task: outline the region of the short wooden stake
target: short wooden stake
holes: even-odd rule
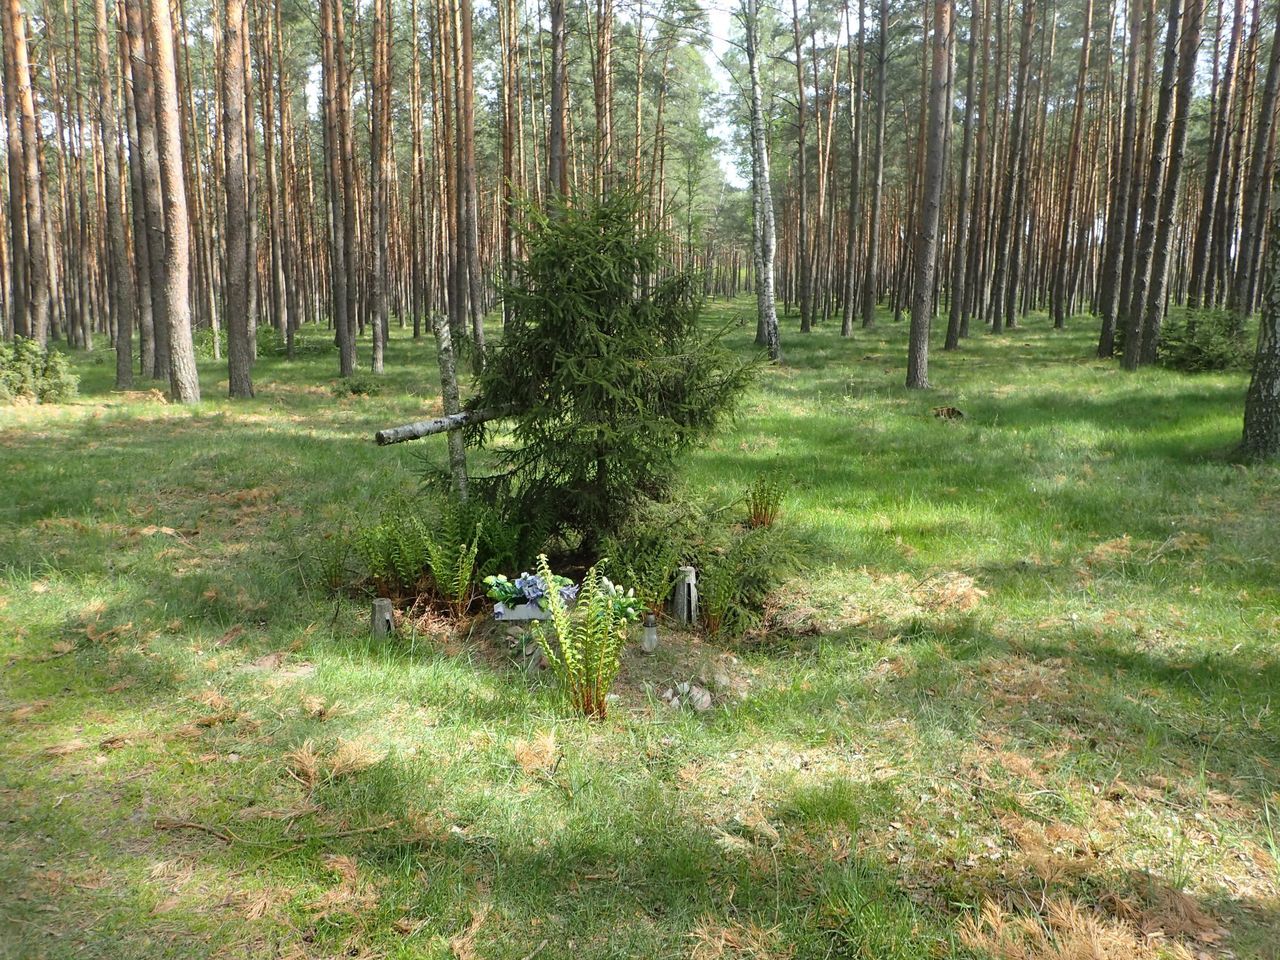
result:
[[[372,605],[371,630],[373,638],[384,638],[394,633],[394,623],[393,606],[391,600],[386,598],[375,598]]]

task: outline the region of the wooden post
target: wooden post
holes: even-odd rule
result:
[[[392,603],[390,599],[382,598],[375,598],[372,605],[371,630],[373,638],[378,639],[389,637],[394,631],[394,619]]]

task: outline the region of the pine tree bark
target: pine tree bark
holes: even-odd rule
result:
[[[320,0],[320,19],[324,148],[327,175],[329,219],[328,223],[331,306],[336,339],[339,349],[339,376],[352,377],[355,369],[355,343],[349,309],[346,209],[344,176],[340,152],[341,126],[338,99],[340,90],[335,45],[335,4],[341,0]]]
[[[1280,236],[1280,164],[1272,172],[1269,234],[1272,239],[1268,249],[1266,267],[1263,273],[1263,292],[1260,325],[1252,376],[1245,401],[1243,435],[1243,452],[1251,458],[1264,459],[1280,457],[1280,242],[1275,242]]]
[[[32,78],[27,47],[25,18],[19,0],[4,0],[6,11],[5,48],[13,84],[7,92],[15,99],[20,129],[24,211],[26,238],[27,295],[25,299],[25,319],[14,327],[22,329],[42,346],[47,346],[50,334],[51,292],[49,250],[39,160],[38,134],[32,89]]]
[[[916,239],[916,259],[908,355],[906,386],[913,389],[928,389],[928,375],[929,341],[933,311],[933,297],[938,255],[938,238],[945,164],[946,134],[950,111],[947,97],[950,69],[950,52],[952,0],[934,0],[933,28],[930,46],[931,60],[924,176],[922,187],[919,229]]]
[[[194,351],[189,294],[189,226],[184,178],[172,24],[167,0],[148,0],[150,47],[155,58],[156,118],[160,173],[164,196],[163,215],[166,236],[164,294],[167,316],[171,396],[180,403],[197,403],[201,397]]]
[[[856,55],[851,54],[849,61],[850,104],[849,108],[850,144],[850,176],[848,216],[846,226],[845,296],[842,311],[841,336],[852,336],[854,316],[860,305],[857,255],[859,230],[862,214],[861,196],[863,91],[865,56],[865,0],[858,0],[858,33]],[[848,0],[844,0],[845,14],[848,35],[852,46],[852,25],[849,19],[850,10]]]
[[[1123,111],[1123,122],[1120,136],[1119,155],[1112,178],[1106,241],[1100,280],[1099,309],[1102,319],[1097,355],[1101,358],[1111,358],[1115,350],[1115,336],[1119,320],[1121,289],[1121,274],[1132,194],[1137,128],[1138,38],[1141,20],[1138,3],[1129,0],[1129,40]]]
[[[1135,254],[1132,294],[1128,310],[1122,368],[1131,371],[1140,366],[1142,354],[1143,322],[1150,290],[1159,208],[1168,157],[1169,132],[1179,53],[1178,37],[1183,13],[1183,0],[1170,0],[1166,22],[1167,28],[1159,94],[1154,131],[1150,147],[1150,162],[1142,211],[1142,222]]]
[[[373,289],[372,372],[379,375],[384,372],[384,336],[388,314],[387,265],[389,182],[387,164],[389,155],[390,49],[388,30],[390,0],[373,0],[373,84],[371,110],[372,118],[370,149],[373,199],[372,276]]]
[[[133,95],[133,107],[139,150],[140,183],[145,241],[139,252],[145,252],[148,260],[138,269],[146,271],[146,286],[150,293],[152,325],[152,366],[143,373],[150,378],[169,381],[171,368],[170,351],[167,264],[167,244],[165,220],[165,201],[158,142],[155,85],[144,25],[143,3],[125,3],[126,27]]]
[[[1208,275],[1210,246],[1220,179],[1227,160],[1231,117],[1236,88],[1236,76],[1244,19],[1244,0],[1235,0],[1231,35],[1218,94],[1212,134],[1203,182],[1201,205],[1192,254],[1187,299],[1187,306],[1194,309],[1202,305]]]
[[[798,0],[792,0],[792,26],[793,30],[797,102],[797,175],[796,188],[798,199],[798,211],[796,269],[801,332],[807,333],[812,331],[812,265],[810,259],[810,230],[808,204],[807,121],[806,97]]]
[[[95,49],[98,69],[97,110],[103,151],[106,243],[108,260],[106,270],[115,331],[116,374],[115,389],[130,389],[133,383],[132,358],[132,333],[136,320],[135,290],[128,262],[128,246],[122,216],[119,134],[112,83],[108,42],[109,26],[105,0],[95,0]]]
[[[1067,282],[1071,240],[1081,156],[1081,147],[1087,79],[1090,60],[1092,33],[1093,0],[1084,0],[1082,38],[1068,151],[1068,161],[1063,186],[1065,190],[1054,270],[1051,310],[1055,329],[1065,329],[1068,297]]]
[[[985,25],[987,0],[979,0],[974,3],[971,16],[966,69],[965,116],[958,188],[958,198],[952,254],[953,258],[947,332],[944,347],[945,351],[958,348],[965,301],[966,259],[970,222],[968,206],[971,192],[971,157],[974,139],[974,123],[978,33]]]
[[[6,1],[0,3],[0,31],[3,35],[0,59],[3,64],[4,100],[6,131],[6,156],[10,242],[9,308],[10,324],[9,335],[29,337],[31,332],[27,293],[28,247],[25,207],[25,161],[23,156],[21,124],[15,93],[18,85],[15,73],[15,56],[11,48],[17,32],[9,24],[12,6]]]
[[[1277,6],[1277,26],[1273,33],[1269,63],[1254,130],[1252,157],[1248,177],[1244,190],[1239,243],[1234,274],[1227,301],[1227,308],[1237,331],[1243,328],[1244,319],[1252,310],[1251,296],[1257,254],[1261,246],[1264,218],[1266,214],[1265,191],[1266,176],[1278,96],[1280,92],[1280,6]]]
[[[1168,168],[1165,174],[1157,223],[1148,297],[1142,321],[1140,364],[1155,363],[1168,290],[1168,269],[1173,238],[1174,220],[1181,182],[1185,146],[1192,102],[1197,53],[1199,48],[1204,0],[1187,0],[1179,52],[1179,66],[1173,122],[1170,138]]]
[[[566,194],[568,189],[565,145],[567,104],[565,52],[565,15],[564,0],[549,0],[551,43],[551,70],[550,110],[547,153],[548,159],[546,196],[549,202],[555,202]]]
[[[245,146],[245,96],[244,47],[247,37],[245,18],[246,0],[223,0],[221,86],[225,167],[224,174],[226,262],[224,281],[228,344],[229,397],[250,399],[254,394],[251,371],[253,358],[249,340],[249,263],[247,254],[248,216]]]
[[[872,164],[871,210],[867,226],[867,245],[862,292],[862,325],[864,329],[874,327],[876,306],[878,301],[878,281],[881,221],[884,197],[884,164],[887,93],[886,72],[888,52],[887,47],[890,10],[888,0],[880,0],[877,26],[875,127]]]

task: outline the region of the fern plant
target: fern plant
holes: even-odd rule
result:
[[[604,551],[609,560],[602,563],[615,575],[615,579],[630,585],[645,611],[657,613],[669,596],[674,584],[676,570],[680,561],[679,544],[667,533],[656,533],[652,535],[632,536],[624,540],[611,537],[604,541]]]
[[[452,613],[459,617],[465,614],[475,596],[475,570],[482,525],[477,522],[469,545],[464,537],[427,541],[428,561],[431,576],[437,590],[448,604]]]
[[[714,636],[736,637],[745,632],[759,621],[769,594],[801,565],[796,543],[782,527],[758,527],[753,529],[737,529],[727,544],[702,552],[699,564],[699,608],[707,632]]]
[[[606,716],[608,693],[619,671],[621,651],[626,641],[629,623],[639,618],[638,603],[633,593],[625,593],[592,567],[583,580],[574,606],[571,610],[557,590],[547,593],[550,631],[540,622],[533,623],[533,633],[555,676],[565,698],[571,708],[589,718],[601,719]],[[538,558],[538,570],[545,582],[552,583],[554,577],[545,554]]]
[[[413,594],[429,587],[456,617],[464,615],[475,596],[478,561],[483,533],[483,523],[470,523],[463,510],[445,509],[431,526],[420,516],[403,512],[387,513],[379,522],[360,531],[355,538],[355,547],[377,589],[393,595]]]
[[[762,474],[753,481],[747,492],[748,525],[753,528],[770,527],[778,520],[784,489],[782,480],[774,474]]]

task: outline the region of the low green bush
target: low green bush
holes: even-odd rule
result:
[[[632,587],[645,608],[656,610],[668,598],[678,566],[689,564],[697,569],[700,617],[709,636],[734,640],[761,623],[769,595],[788,579],[803,569],[803,544],[785,524],[776,521],[770,525],[753,526],[735,519],[738,501],[726,503],[686,496],[664,503],[648,502],[624,531],[603,542],[607,570],[616,578]]]
[[[1157,361],[1162,367],[1188,373],[1213,372],[1248,369],[1251,359],[1251,353],[1234,320],[1224,310],[1172,310],[1164,325],[1157,353]]]
[[[0,403],[32,402],[37,403],[58,403],[74,398],[78,391],[79,378],[71,372],[71,364],[67,357],[57,349],[44,349],[34,340],[16,336],[13,342],[0,342]]]
[[[193,342],[197,359],[206,361],[225,358],[227,347],[226,330],[222,329],[215,331],[212,327],[204,326],[196,329],[193,333]],[[215,343],[217,348],[215,352]]]
[[[358,374],[341,378],[332,385],[331,392],[334,397],[339,398],[350,396],[373,396],[380,393],[383,385],[380,381],[369,375]]]
[[[359,577],[381,594],[399,598],[425,595],[447,606],[452,614],[462,616],[481,592],[480,583],[488,575],[520,567],[521,528],[509,524],[495,505],[474,499],[463,502],[452,494],[437,493],[400,501],[386,508],[377,522],[360,529],[352,537],[353,550],[363,566]]]
[[[795,538],[780,525],[753,527],[733,527],[723,532],[720,542],[710,541],[703,546],[697,558],[699,607],[703,623],[710,636],[731,639],[739,637],[760,623],[770,594],[802,567],[801,554]]]

